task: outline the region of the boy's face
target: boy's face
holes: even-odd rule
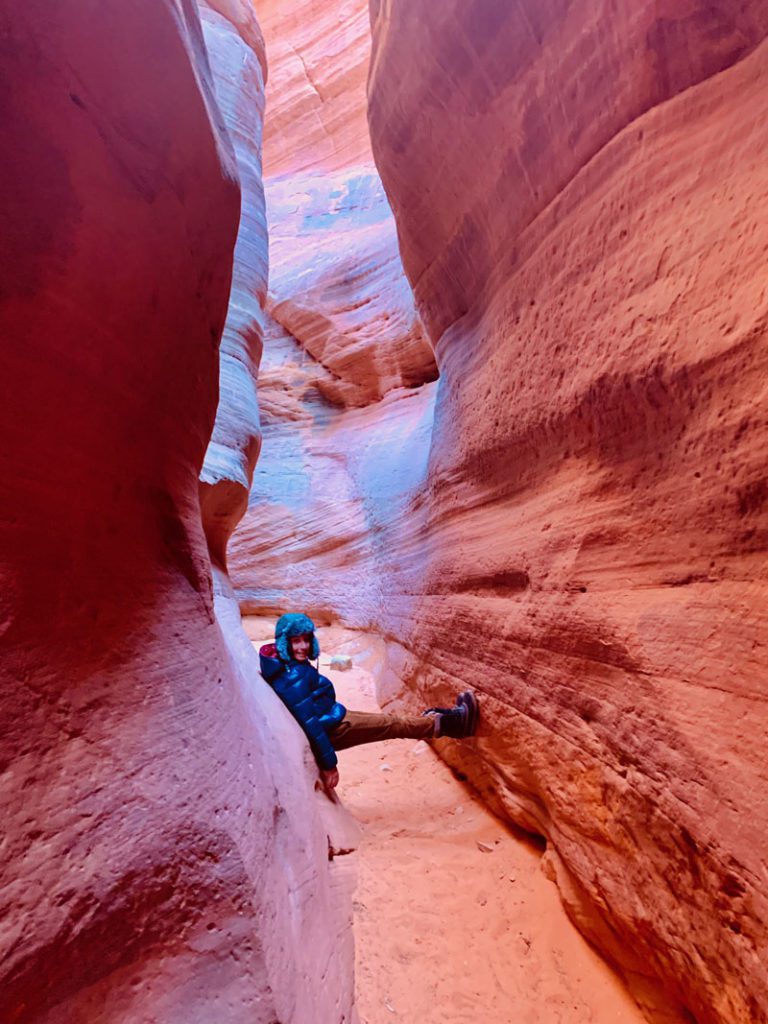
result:
[[[306,633],[289,638],[291,653],[294,659],[301,662],[309,659],[311,640],[310,634]]]

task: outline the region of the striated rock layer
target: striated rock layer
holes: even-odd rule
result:
[[[380,401],[358,409],[341,409],[327,399],[328,374],[280,326],[268,320],[259,387],[264,443],[249,500],[249,510],[230,543],[230,573],[243,609],[250,614],[279,614],[282,610],[302,608],[324,625],[339,618],[359,628],[381,627],[383,595],[395,589],[399,592],[417,587],[423,563],[414,507],[426,473],[436,390],[434,382],[417,389],[395,389]],[[395,617],[408,615],[401,598],[387,611],[391,629]]]
[[[216,419],[200,477],[201,518],[214,568],[216,615],[244,697],[244,712],[260,750],[254,783],[262,776],[277,778],[272,800],[273,828],[260,824],[268,845],[269,864],[260,866],[274,902],[273,921],[259,929],[258,940],[265,945],[272,974],[268,984],[277,991],[277,1000],[268,999],[269,992],[259,992],[271,1023],[273,1008],[297,1021],[353,1022],[353,938],[351,926],[351,900],[355,879],[353,859],[336,859],[336,852],[352,853],[357,845],[356,828],[342,808],[322,795],[309,798],[317,780],[316,765],[303,736],[290,715],[260,679],[258,659],[242,627],[239,608],[226,572],[228,543],[245,510],[261,440],[256,384],[264,331],[267,272],[267,232],[261,154],[266,62],[263,37],[249,0],[210,0],[199,7],[218,100],[229,136],[233,141],[241,187],[241,206],[229,302],[220,351],[219,399]],[[303,896],[296,895],[297,877],[311,880]],[[324,899],[324,908],[314,900],[317,893]]]
[[[366,119],[365,85],[370,51],[369,16],[365,0],[337,0],[322,4],[276,0],[258,0],[257,7],[267,43],[271,67],[264,138],[266,187],[270,229],[270,276],[268,310],[275,321],[294,337],[309,356],[327,370],[322,390],[328,401],[341,407],[365,406],[397,387],[414,387],[437,376],[434,354],[415,311],[413,296],[402,270],[394,221],[372,157]]]
[[[701,1023],[768,1020],[765,762],[758,737],[766,735],[767,490],[765,212],[768,201],[768,13],[764,5],[638,4],[623,15],[602,3],[444,4],[438,19],[428,2],[374,5],[374,54],[370,88],[370,123],[377,160],[397,218],[405,266],[437,351],[441,374],[429,469],[428,543],[405,667],[410,680],[442,693],[448,679],[474,680],[485,695],[486,727],[474,749],[458,748],[452,758],[511,817],[551,839],[553,867],[580,922],[631,978],[651,1014],[656,998],[645,985],[653,977]]]
[[[329,402],[346,408],[367,405],[399,387],[416,387],[437,377],[434,356],[414,309],[413,294],[403,273],[391,211],[375,168],[366,165],[348,168],[344,176],[304,175],[271,180],[268,185],[271,266],[269,309],[272,317],[299,342],[305,353],[329,372],[321,390]]]
[[[240,220],[235,248],[230,299],[220,349],[219,401],[214,427],[201,474],[200,495],[204,527],[212,560],[219,567],[226,570],[226,545],[244,511],[261,440],[256,383],[263,338],[263,313],[267,284],[267,232],[261,158],[261,143],[264,109],[266,62],[263,38],[252,7],[245,1],[218,0],[200,4],[200,13],[218,101],[235,152],[241,188]]]
[[[256,9],[266,39],[270,66],[270,79],[267,97],[268,114],[264,130],[265,148],[265,173],[268,178],[323,172],[344,172],[346,168],[363,164],[372,165],[372,159],[365,94],[371,45],[369,10],[364,0],[333,0],[319,4],[311,0],[255,0]]]
[[[328,873],[329,830],[320,819],[302,761],[306,745],[274,694],[255,683],[254,657],[231,600],[217,598],[217,623],[198,499],[198,476],[214,421],[219,340],[225,316],[238,214],[234,158],[215,100],[200,24],[188,5],[166,0],[100,6],[65,0],[56,7],[35,1],[0,6],[4,64],[0,95],[6,154],[0,167],[2,262],[0,305],[2,405],[0,669],[0,806],[3,823],[0,1019],[15,1024],[114,1024],[351,1021],[348,921],[335,910],[338,875]]]
[[[235,583],[250,609],[298,607],[385,635],[391,661],[380,690],[391,701],[444,703],[458,686],[474,685],[483,695],[483,730],[473,744],[442,743],[443,751],[501,813],[548,838],[548,865],[575,920],[624,973],[649,1017],[660,1021],[693,1015],[700,1024],[744,1024],[768,1020],[766,851],[766,619],[768,307],[765,288],[768,114],[768,17],[764,5],[638,4],[620,14],[608,3],[474,3],[373,2],[374,50],[369,87],[373,149],[398,225],[403,261],[439,361],[441,381],[341,416],[323,400],[323,370],[285,335],[264,376],[264,436],[281,454],[267,455],[255,482],[241,546],[233,553]]]

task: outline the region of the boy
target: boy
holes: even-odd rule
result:
[[[424,739],[442,737],[465,738],[476,733],[479,706],[471,690],[460,694],[454,708],[429,708],[419,716],[349,711],[336,700],[333,684],[312,665],[310,659],[317,659],[320,652],[313,621],[303,614],[287,613],[276,624],[275,643],[262,646],[259,653],[262,675],[286,705],[303,729],[317,760],[324,786],[329,790],[335,788],[339,780],[336,751],[361,744],[394,738]]]

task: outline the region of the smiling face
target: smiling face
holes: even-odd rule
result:
[[[311,647],[311,634],[304,633],[297,636],[291,637],[289,639],[291,654],[296,661],[303,662],[308,660]]]

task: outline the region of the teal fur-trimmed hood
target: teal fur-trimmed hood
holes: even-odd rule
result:
[[[289,639],[306,633],[311,635],[310,659],[315,660],[319,657],[320,649],[315,633],[315,627],[313,621],[306,614],[296,613],[286,613],[278,619],[275,629],[275,645],[281,660],[288,662],[292,660]]]

